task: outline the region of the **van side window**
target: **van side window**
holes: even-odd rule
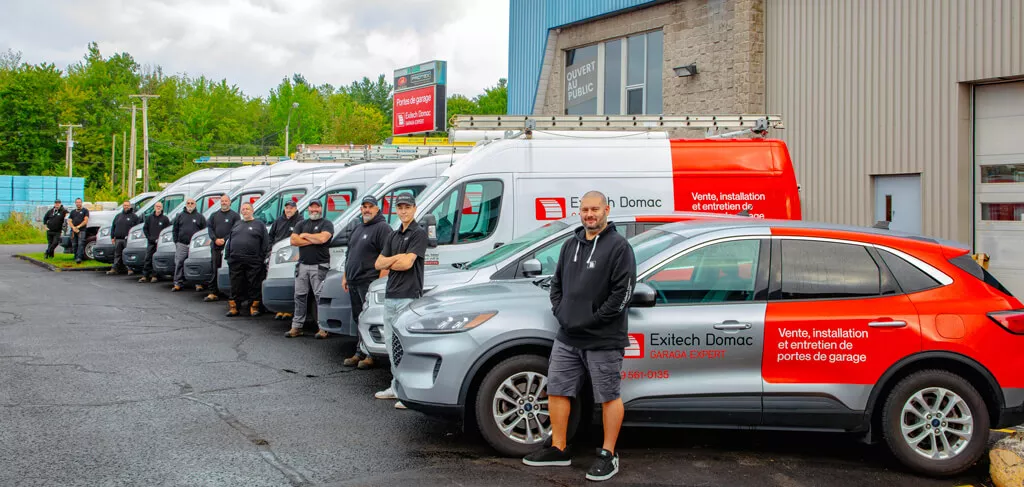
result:
[[[877,249],[883,261],[895,278],[899,286],[903,292],[909,294],[937,287],[941,284],[940,283],[920,269],[902,258],[883,249]]]
[[[438,204],[430,213],[435,216],[437,223],[436,233],[439,244],[465,243],[483,240],[492,234],[497,227],[503,194],[503,185],[501,181],[488,180],[470,182],[453,189]]]
[[[756,284],[761,245],[760,240],[751,239],[724,242],[709,245],[687,253],[673,259],[643,281],[657,291],[656,303],[662,304],[711,304],[715,303],[753,301],[755,297]]]
[[[836,299],[880,296],[882,293],[881,272],[865,246],[835,242],[808,241],[783,239],[781,243],[781,299],[788,300],[815,299]]]

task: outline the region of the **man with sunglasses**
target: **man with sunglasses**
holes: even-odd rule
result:
[[[196,208],[196,201],[190,197],[186,202],[185,210],[178,214],[172,226],[173,237],[175,244],[175,256],[174,285],[171,292],[177,292],[181,290],[184,284],[184,263],[188,256],[190,242],[193,235],[197,232],[206,228],[206,221]]]

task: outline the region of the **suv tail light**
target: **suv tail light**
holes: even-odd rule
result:
[[[1004,311],[987,313],[990,319],[991,319],[1008,331],[1015,334],[1024,334],[1024,310],[1012,310],[1010,311]]]

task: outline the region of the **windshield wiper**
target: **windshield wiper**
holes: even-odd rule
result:
[[[452,263],[451,266],[457,269],[464,269],[467,264],[466,262],[461,262],[459,263]]]
[[[532,281],[533,284],[541,288],[546,290],[550,288],[550,284],[553,276],[549,276],[543,278],[537,279]]]

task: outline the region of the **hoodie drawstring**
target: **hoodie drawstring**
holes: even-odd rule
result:
[[[593,255],[596,250],[597,245],[600,235],[595,236],[595,237],[592,249],[586,261],[589,265],[591,261],[593,256]],[[578,252],[580,248],[580,243],[577,239],[577,244],[576,249],[574,255],[573,262],[577,262]]]
[[[577,260],[578,253],[580,246],[579,240],[578,242],[577,240],[576,252],[575,250],[573,262],[576,262]]]

